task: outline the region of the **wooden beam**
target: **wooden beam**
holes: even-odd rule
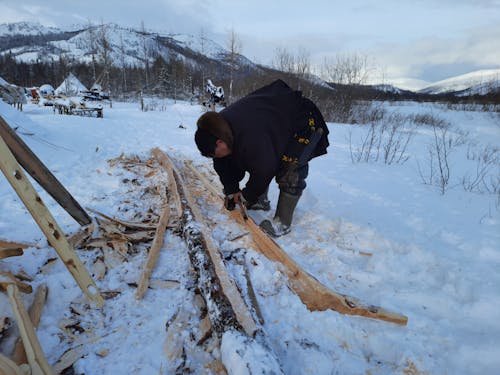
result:
[[[45,285],[40,285],[36,290],[34,299],[30,308],[28,312],[29,317],[32,324],[35,329],[38,327],[39,322],[41,318],[42,311],[46,301],[48,293],[48,287]],[[22,340],[23,339],[19,337],[16,341],[13,353],[11,358],[15,363],[19,365],[27,362],[27,358],[26,353],[23,346]]]
[[[9,298],[19,329],[30,367],[33,375],[50,375],[54,374],[48,363],[41,347],[34,328],[27,312],[22,302],[19,297],[17,286],[13,285],[8,285],[7,290]]]
[[[44,234],[80,287],[90,300],[94,302],[100,307],[104,305],[104,300],[100,294],[98,289],[92,278],[89,274],[78,256],[69,244],[65,235],[43,202],[19,165],[5,142],[0,136],[0,168]]]
[[[88,225],[91,221],[89,216],[85,211],[67,190],[42,162],[31,150],[0,115],[0,137],[2,137],[16,159],[21,166],[77,221],[81,225]]]
[[[179,197],[185,201],[187,210],[191,212],[193,219],[199,224],[199,228],[191,228],[193,233],[197,231],[200,233],[218,281],[221,291],[227,299],[236,317],[236,319],[243,329],[245,333],[251,337],[254,337],[257,331],[257,326],[236,285],[229,275],[221,256],[220,252],[216,249],[207,226],[193,199],[184,185],[181,177],[170,158],[164,153],[155,148],[155,157],[157,157],[161,165],[171,169],[179,190]],[[190,214],[183,210],[186,221],[188,223]],[[185,231],[189,236],[189,228]],[[213,321],[214,327],[217,325]],[[208,301],[206,306],[209,307]]]
[[[382,320],[406,326],[408,318],[404,315],[389,311],[380,307],[362,305],[358,299],[337,293],[331,290],[322,284],[315,278],[299,266],[276,242],[263,232],[251,217],[246,220],[244,220],[240,212],[234,210],[232,211],[226,211],[233,219],[248,229],[252,236],[257,249],[269,259],[278,262],[284,266],[284,270],[288,277],[288,281],[291,288],[298,295],[310,311],[323,311],[329,309],[345,314],[351,315],[355,315]],[[187,166],[205,186],[210,191],[222,201],[222,199],[218,193],[211,185],[207,178],[202,174],[190,163],[186,163]]]
[[[136,299],[142,299],[149,285],[149,280],[152,273],[157,262],[161,248],[163,244],[166,230],[170,216],[170,207],[167,201],[161,214],[155,233],[152,245],[149,251],[143,271],[141,275],[137,290],[135,295]]]

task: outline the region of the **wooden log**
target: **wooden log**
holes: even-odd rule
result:
[[[161,165],[171,168],[174,179],[177,185],[180,199],[183,207],[182,224],[182,230],[189,249],[189,256],[198,276],[198,286],[205,300],[215,332],[220,336],[227,330],[231,328],[242,329],[249,336],[253,338],[257,331],[257,325],[236,286],[234,282],[230,277],[224,264],[220,253],[215,247],[206,225],[191,196],[185,187],[179,174],[168,155],[155,148],[155,156],[161,161]],[[193,223],[193,218],[198,224]]]
[[[0,137],[2,137],[19,163],[58,203],[81,225],[89,224],[91,221],[90,217],[80,205],[59,181],[7,123],[0,115]]]
[[[358,299],[334,292],[322,284],[315,278],[303,269],[287,254],[281,248],[276,242],[263,232],[250,216],[246,221],[237,210],[226,211],[233,219],[248,229],[251,234],[257,249],[269,259],[278,262],[284,266],[284,271],[288,277],[288,282],[293,291],[298,295],[310,311],[323,311],[329,309],[345,314],[351,315],[355,315],[382,320],[406,326],[408,318],[404,315],[389,311],[380,307],[369,305],[363,305]],[[199,180],[203,182],[207,189],[217,196],[222,200],[216,189],[211,186],[206,177],[189,163],[186,163],[187,167],[196,175]]]
[[[161,248],[163,244],[165,234],[167,225],[170,217],[170,207],[167,202],[164,207],[161,214],[155,234],[152,245],[149,251],[143,271],[141,275],[137,290],[136,289],[135,299],[142,299],[149,285],[149,280],[152,273],[157,262]]]
[[[24,173],[6,144],[0,136],[0,168],[44,234],[80,287],[90,300],[94,302],[99,306],[104,306],[104,300],[100,294],[96,285],[88,273],[80,259],[69,244],[66,237],[46,206],[45,205]]]
[[[14,285],[10,285],[7,287],[7,291],[10,301],[19,329],[30,367],[33,375],[49,375],[54,374],[48,363],[41,347],[34,328],[31,322],[28,314],[18,294],[18,288]]]
[[[39,322],[41,318],[42,311],[46,301],[48,293],[48,287],[45,285],[40,285],[36,290],[34,299],[32,304],[28,311],[29,318],[35,329],[38,327]],[[19,365],[27,362],[27,358],[26,353],[23,346],[22,339],[18,338],[15,343],[14,350],[11,357],[14,362]]]

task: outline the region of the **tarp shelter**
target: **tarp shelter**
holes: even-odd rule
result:
[[[26,103],[26,99],[24,89],[21,87],[11,84],[6,81],[0,76],[0,99],[3,99],[6,103],[11,104],[22,104]]]
[[[76,76],[71,73],[68,76],[55,91],[56,96],[57,95],[74,96],[79,95],[83,92],[88,91],[86,87],[80,82]]]
[[[52,85],[48,84],[43,84],[45,85],[40,86],[39,90],[38,90],[40,95],[43,97],[52,96],[54,95],[54,89]]]

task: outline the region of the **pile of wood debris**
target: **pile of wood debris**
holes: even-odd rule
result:
[[[190,294],[189,307],[179,306],[177,312],[166,323],[166,336],[164,352],[176,373],[191,372],[190,363],[202,364],[216,373],[226,373],[220,354],[222,336],[229,331],[246,336],[246,346],[259,346],[261,352],[265,353],[267,363],[279,374],[280,366],[263,333],[263,322],[247,268],[237,282],[228,270],[228,264],[239,259],[224,259],[211,238],[209,222],[203,216],[192,194],[206,201],[218,203],[218,193],[207,178],[189,163],[184,163],[178,168],[169,157],[158,149],[153,149],[151,158],[143,160],[135,156],[127,157],[123,154],[109,162],[111,167],[123,169],[138,177],[123,178],[122,183],[130,186],[135,198],[124,199],[121,213],[127,220],[89,209],[95,215],[92,222],[68,238],[70,245],[78,251],[91,253],[86,262],[94,279],[101,282],[113,268],[147,254],[140,280],[127,283],[126,288],[136,288],[135,297],[140,300],[149,288],[170,288],[180,284],[179,280],[150,280],[167,230],[182,237],[187,245],[191,268],[189,279],[182,282]],[[262,253],[271,260],[282,264],[290,286],[310,310],[332,309],[343,313],[385,320],[406,325],[407,318],[374,306],[364,306],[356,299],[331,291],[302,269],[271,239],[261,232],[251,218],[244,219],[239,211],[234,211],[229,214],[241,225],[240,234],[232,239]],[[62,340],[69,347],[51,367],[57,373],[69,372],[74,363],[88,353],[87,344],[93,340],[93,318],[99,319],[97,310],[91,308],[87,300],[79,299],[70,304],[70,312],[60,324]],[[113,290],[102,290],[101,294],[108,304],[123,292],[118,288]],[[9,332],[10,318],[0,316],[0,338]],[[9,275],[19,286],[23,286],[23,275]],[[57,258],[47,261],[42,272],[50,272],[50,266]],[[107,349],[101,349],[96,355],[104,357],[108,355]],[[11,355],[17,364],[26,363],[16,355]],[[255,364],[248,363],[247,368],[251,369]]]

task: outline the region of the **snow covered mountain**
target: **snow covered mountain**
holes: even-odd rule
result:
[[[173,58],[180,59],[184,62],[194,66],[207,59],[214,61],[218,64],[228,64],[230,52],[218,44],[204,37],[195,37],[191,35],[175,34],[166,34],[134,29],[113,24],[107,24],[95,26],[76,26],[66,30],[51,27],[47,27],[34,23],[23,22],[17,23],[0,25],[0,55],[10,54],[17,62],[32,63],[39,61],[57,61],[63,57],[67,60],[88,63],[94,58],[98,59],[105,43],[107,50],[107,57],[112,65],[119,67],[126,66],[144,67],[146,62],[151,63],[160,55],[167,61]],[[236,61],[239,66],[257,70],[258,66],[242,55],[238,55]]]
[[[457,93],[460,95],[472,95],[476,94],[483,95],[489,92],[500,89],[500,69],[488,69],[486,70],[480,70],[439,81],[428,86],[418,91],[419,93],[432,94]]]

